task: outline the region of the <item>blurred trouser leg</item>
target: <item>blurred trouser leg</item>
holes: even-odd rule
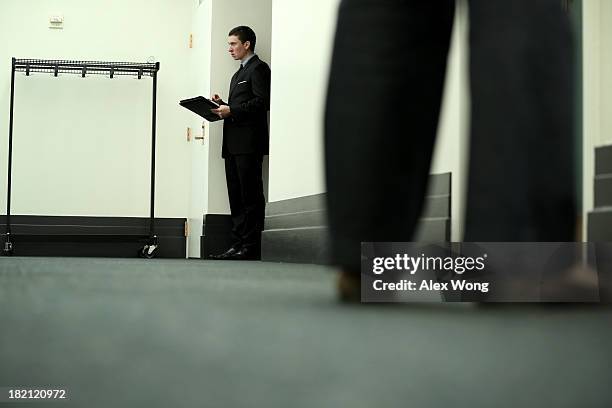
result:
[[[573,111],[572,101],[573,73],[572,42],[569,22],[558,0],[470,0],[470,40],[471,134],[465,233],[464,240],[470,242],[549,241],[572,242],[575,238],[575,169],[573,161]],[[554,273],[547,274],[537,256],[523,251],[495,270],[487,269],[488,278],[497,288],[494,295],[488,296],[488,301],[541,301],[546,295],[542,282],[546,277],[549,286],[557,283],[558,277],[574,263],[575,259],[567,250],[554,260]]]
[[[573,46],[568,18],[562,10],[560,0],[471,0],[470,4],[470,73],[472,108],[469,176],[465,236],[465,241],[573,241],[575,224],[575,168],[573,158]]]
[[[410,241],[422,208],[438,121],[454,12],[454,0],[447,0],[430,2],[398,0],[344,0],[340,7],[329,85],[325,123],[325,141],[329,220],[333,262],[355,273],[359,271],[360,243],[370,241]]]

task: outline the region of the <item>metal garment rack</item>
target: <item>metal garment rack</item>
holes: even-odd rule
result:
[[[15,85],[15,72],[24,72],[28,77],[33,73],[48,73],[56,77],[60,74],[73,74],[80,75],[84,78],[88,75],[103,75],[108,76],[112,79],[116,76],[134,76],[140,79],[144,77],[152,77],[153,81],[152,110],[152,140],[151,163],[150,212],[150,225],[148,243],[139,252],[140,256],[146,258],[154,258],[160,243],[155,233],[154,202],[155,198],[155,174],[156,126],[157,73],[160,67],[159,62],[149,63],[82,61],[60,60],[26,59],[12,59],[10,106],[8,165],[7,205],[7,217],[6,237],[3,253],[11,256],[13,252],[13,243],[11,239],[11,191],[12,167],[13,117]]]

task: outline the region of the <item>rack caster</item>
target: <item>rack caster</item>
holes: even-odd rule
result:
[[[13,246],[11,242],[5,242],[3,250],[3,255],[6,256],[12,256],[13,254]]]
[[[138,255],[140,258],[149,259],[155,258],[157,256],[159,245],[159,240],[157,236],[154,236],[148,240],[150,242],[138,251]]]
[[[139,257],[146,259],[151,259],[156,257],[157,253],[158,245],[151,244],[151,245],[147,244],[141,249],[140,249],[138,253]]]

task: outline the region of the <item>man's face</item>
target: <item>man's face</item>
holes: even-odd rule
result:
[[[228,38],[229,49],[228,50],[230,54],[234,60],[242,60],[247,54],[250,49],[250,42],[246,40],[243,44],[237,36],[233,35]]]

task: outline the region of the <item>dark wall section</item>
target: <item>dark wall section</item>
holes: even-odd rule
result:
[[[587,234],[589,242],[608,242],[612,241],[612,145],[599,147],[595,149],[595,168],[594,191],[594,209],[588,215],[588,223]]]
[[[55,256],[78,257],[137,257],[138,250],[146,244],[149,233],[149,218],[127,217],[96,217],[11,215],[11,240],[13,244],[14,256]],[[155,233],[159,238],[158,258],[186,258],[185,218],[155,218]],[[6,216],[0,216],[0,245],[4,246],[6,235]]]
[[[262,260],[269,261],[310,263],[323,264],[327,262],[328,256],[328,237],[325,207],[325,194],[315,195],[269,203],[266,210],[265,229],[262,236]],[[431,175],[429,191],[426,198],[425,209],[417,235],[417,241],[441,242],[450,241],[451,191],[451,173]]]

